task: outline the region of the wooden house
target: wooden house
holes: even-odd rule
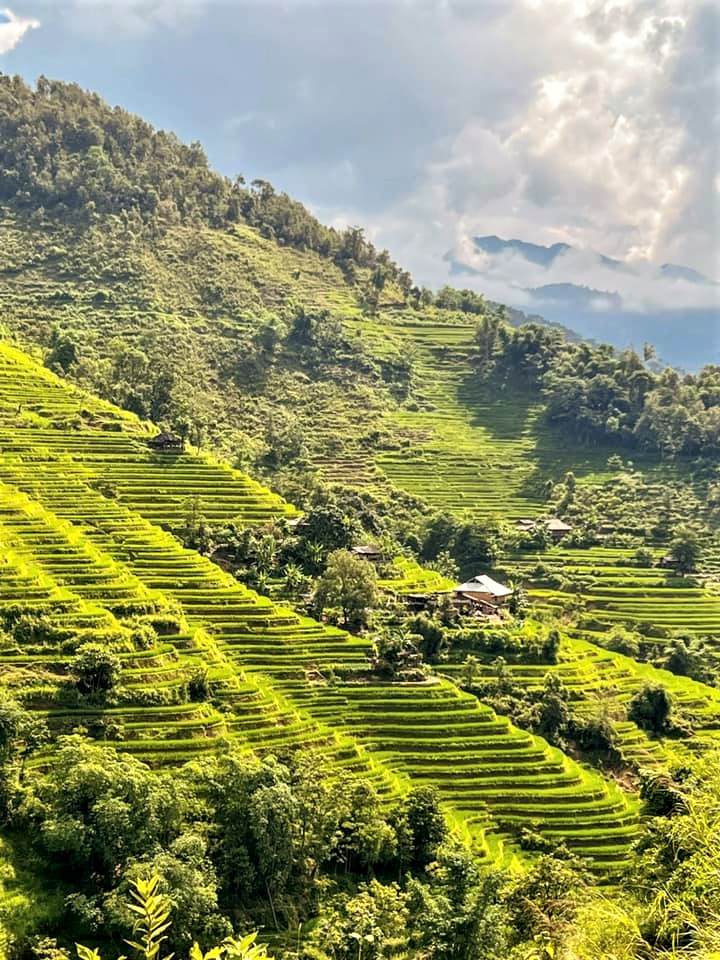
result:
[[[161,432],[147,442],[148,447],[157,452],[182,452],[184,449],[184,440],[176,434],[169,432]]]
[[[351,553],[356,557],[367,560],[373,563],[379,563],[383,561],[384,557],[382,550],[379,546],[370,544],[351,547]]]
[[[547,528],[553,540],[560,540],[572,530],[572,526],[557,518],[551,518],[547,523]]]
[[[572,526],[558,518],[543,519],[523,518],[516,521],[516,528],[523,532],[531,533],[535,531],[538,526],[544,526],[551,538],[555,541],[559,541],[572,530]]]
[[[505,603],[512,593],[510,588],[486,575],[477,575],[470,580],[453,588],[453,592],[457,601],[461,604],[470,604],[478,608],[484,613],[495,613]]]

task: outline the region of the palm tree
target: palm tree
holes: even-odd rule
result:
[[[321,543],[313,541],[306,544],[306,552],[308,563],[314,573],[319,573],[323,563],[324,557],[324,549]]]
[[[300,567],[294,563],[288,563],[285,568],[285,587],[290,596],[295,596],[304,579],[304,575]]]

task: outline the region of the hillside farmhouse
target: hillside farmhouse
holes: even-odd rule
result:
[[[159,452],[182,452],[184,449],[184,440],[176,434],[169,432],[161,432],[147,442],[148,447]]]
[[[532,532],[539,526],[544,526],[547,530],[553,540],[559,541],[572,530],[572,526],[558,518],[551,518],[547,520],[528,518],[521,518],[516,523],[516,528],[524,532]]]
[[[483,613],[491,614],[496,613],[512,594],[512,589],[496,581],[487,575],[477,575],[470,580],[454,587],[453,591],[456,601],[461,604],[470,604]]]
[[[370,544],[351,547],[351,551],[353,555],[359,558],[367,560],[373,563],[379,563],[383,561],[384,557],[382,550],[379,546]]]

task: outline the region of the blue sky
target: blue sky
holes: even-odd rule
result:
[[[446,251],[471,259],[468,237],[492,233],[544,243],[561,242],[642,263],[673,261],[717,275],[718,3],[693,0],[292,0],[65,0],[13,0],[0,23],[0,70],[34,81],[39,74],[75,81],[187,140],[201,140],[214,166],[229,175],[263,176],[308,204],[325,222],[360,224],[423,282],[438,284],[447,276]]]

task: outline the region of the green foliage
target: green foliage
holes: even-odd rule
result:
[[[408,619],[406,623],[406,628],[410,634],[419,637],[418,649],[424,661],[430,663],[436,663],[443,658],[448,641],[446,630],[440,621],[422,613]]]
[[[696,532],[686,527],[677,531],[676,535],[670,543],[670,554],[675,560],[677,570],[682,573],[690,573],[695,569],[702,554],[702,547]]]
[[[260,228],[265,235],[301,249],[311,249],[347,268],[381,269],[408,290],[405,273],[391,261],[386,251],[379,252],[365,239],[361,228],[351,227],[342,232],[322,226],[301,204],[259,179],[246,189],[242,176],[232,181],[211,172],[200,144],[183,145],[174,135],[157,131],[137,117],[117,108],[112,109],[96,95],[87,93],[78,86],[40,77],[34,91],[18,77],[0,76],[0,140],[3,144],[0,200],[22,209],[38,209],[54,216],[92,223],[102,216],[117,215],[134,227],[151,224],[156,229],[178,224],[202,222],[212,226],[222,226],[241,221]]]
[[[325,572],[319,580],[315,596],[315,602],[321,611],[330,608],[340,609],[344,626],[357,626],[366,622],[370,612],[377,601],[376,575],[372,564],[344,550],[335,550],[329,555]]]
[[[528,622],[502,626],[487,626],[474,624],[461,627],[457,632],[451,635],[451,643],[495,656],[501,656],[508,661],[552,665],[557,663],[562,640],[560,633],[556,628]]]
[[[493,521],[481,522],[462,522],[447,514],[437,514],[429,520],[425,528],[420,551],[421,559],[425,561],[436,561],[444,555],[449,555],[458,566],[463,575],[471,570],[473,574],[484,567],[492,566],[496,558],[500,539],[500,528],[498,523]]]
[[[638,566],[645,568],[652,567],[654,560],[652,551],[643,547],[639,547],[634,554],[634,559]]]
[[[303,536],[308,545],[318,545],[324,553],[348,548],[357,534],[357,528],[337,503],[329,503],[316,505],[308,511],[302,522],[302,528]]]
[[[69,880],[109,884],[131,859],[141,858],[176,833],[185,809],[182,792],[176,780],[169,776],[149,776],[147,768],[135,759],[117,754],[112,748],[90,745],[76,735],[59,741],[55,762],[44,774],[33,779],[27,789],[19,814],[20,819],[31,832],[38,847],[62,876]]]
[[[511,914],[513,936],[516,941],[533,940],[547,943],[556,949],[562,947],[567,941],[579,908],[589,895],[589,877],[581,861],[562,855],[544,854],[525,874],[516,881],[508,892],[506,902]]]
[[[628,713],[630,719],[649,732],[657,736],[668,733],[671,728],[671,717],[673,710],[673,699],[668,690],[660,684],[647,684],[633,696],[630,702]]]
[[[720,949],[720,874],[720,758],[717,751],[698,763],[692,774],[663,787],[663,796],[660,802],[663,814],[654,820],[639,845],[631,879],[646,905],[642,928],[645,939],[660,951],[673,949],[697,956],[711,956]],[[645,784],[650,803],[657,797],[657,784]]]
[[[419,679],[423,677],[422,664],[423,657],[418,648],[417,643],[422,643],[421,637],[401,632],[384,632],[375,639],[371,661],[373,669],[377,675],[383,678],[392,680],[399,679],[406,680]]]
[[[617,352],[608,346],[571,342],[558,331],[535,324],[529,324],[514,331],[503,325],[494,331],[481,324],[477,337],[481,352],[478,363],[483,375],[502,380],[518,381],[543,393],[548,421],[569,430],[577,440],[584,443],[614,442],[629,446],[640,446],[669,457],[698,455],[716,457],[720,451],[717,380],[718,367],[708,366],[696,376],[684,376],[669,368],[655,374],[634,351]]]
[[[420,787],[412,790],[402,805],[400,815],[405,827],[401,834],[408,837],[408,848],[404,855],[408,864],[415,868],[424,867],[434,861],[439,847],[448,837],[448,827],[441,810],[437,791],[431,787]]]
[[[191,702],[201,702],[209,700],[212,694],[212,687],[209,678],[209,673],[207,669],[199,668],[193,673],[188,682],[188,696]]]
[[[121,666],[119,657],[97,643],[87,643],[80,647],[71,665],[71,671],[78,689],[83,695],[91,698],[104,697],[114,690],[120,680]]]
[[[335,960],[380,960],[391,955],[407,941],[408,933],[407,928],[408,920],[407,895],[395,884],[385,886],[372,879],[368,884],[362,886],[354,896],[340,896],[314,928],[312,936],[313,955],[321,957],[331,957]]]
[[[125,943],[136,953],[138,960],[172,960],[174,953],[163,954],[164,946],[175,934],[175,922],[172,918],[173,905],[169,897],[161,892],[161,878],[155,873],[146,878],[139,877],[131,882],[129,889],[129,900],[126,904],[126,908],[134,918],[131,935],[136,939],[126,939]],[[196,941],[189,945],[187,955],[189,960],[267,960],[267,947],[256,943],[257,933],[251,933],[239,939],[228,936],[205,952]],[[76,943],[76,949],[79,960],[102,960],[100,951]]]
[[[159,893],[160,877],[154,876],[147,880],[137,879],[130,890],[131,901],[128,908],[137,915],[132,932],[139,939],[125,941],[145,960],[169,960],[169,956],[163,957],[160,952],[163,943],[167,938],[167,932],[170,927],[171,906],[166,897]]]

